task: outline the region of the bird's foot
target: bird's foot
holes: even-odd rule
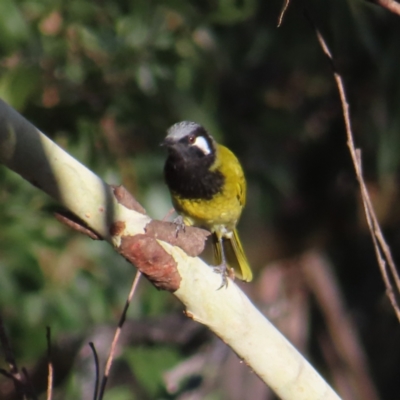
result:
[[[225,263],[221,263],[220,265],[214,266],[213,267],[214,272],[220,274],[222,279],[222,281],[220,287],[216,290],[219,290],[224,287],[228,287],[228,277],[234,280],[235,278],[234,270],[233,269],[228,267]]]
[[[178,235],[181,230],[184,232],[186,231],[186,226],[184,223],[183,217],[180,215],[173,220],[173,223],[176,225],[175,236],[178,237]]]

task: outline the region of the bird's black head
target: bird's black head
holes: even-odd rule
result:
[[[169,154],[164,169],[165,180],[170,190],[183,198],[198,199],[209,199],[221,190],[224,180],[224,178],[220,172],[212,167],[216,160],[217,155],[216,148],[216,142],[201,125],[193,122],[184,121],[174,125],[169,129],[166,137],[162,144],[168,149]]]
[[[211,166],[215,159],[215,144],[214,140],[202,126],[196,123],[187,121],[183,121],[175,124],[169,128],[166,139],[162,143],[168,150],[170,156],[177,162],[181,161],[185,164],[196,164],[200,162],[203,165]]]

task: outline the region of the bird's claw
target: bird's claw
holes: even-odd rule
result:
[[[228,277],[234,280],[235,275],[233,269],[229,268],[226,264],[223,263],[221,264],[213,267],[214,272],[220,274],[221,276],[222,281],[220,287],[216,290],[219,290],[224,287],[227,287],[229,282]]]
[[[184,232],[186,232],[186,226],[184,223],[183,217],[180,215],[173,220],[173,223],[176,225],[175,236],[178,237],[178,235],[181,230]]]

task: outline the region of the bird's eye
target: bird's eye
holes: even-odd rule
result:
[[[211,153],[211,150],[210,145],[204,136],[195,136],[194,138],[194,142],[190,143],[191,147],[197,148],[203,155],[207,155]]]
[[[196,136],[195,135],[191,135],[188,137],[188,141],[190,145],[191,144],[195,143],[196,139]]]

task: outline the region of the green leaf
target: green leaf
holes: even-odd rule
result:
[[[106,390],[105,394],[104,395],[104,400],[135,400],[136,398],[128,387],[122,386],[117,386],[119,387],[114,387]]]
[[[30,98],[38,89],[40,80],[39,71],[35,68],[29,68],[25,66],[18,66],[2,74],[0,78],[0,97],[14,107],[19,110],[23,109]]]
[[[16,45],[26,40],[29,36],[29,30],[27,24],[22,16],[20,11],[17,7],[14,1],[10,0],[0,0],[0,46],[7,50],[11,50]]]

